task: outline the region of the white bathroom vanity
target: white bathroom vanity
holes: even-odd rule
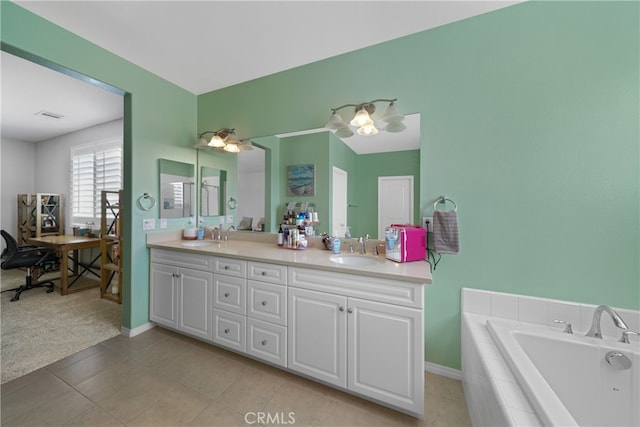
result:
[[[352,255],[360,259],[350,264],[331,262],[330,252],[315,247],[303,250],[280,249],[274,242],[236,240],[233,235],[229,241],[203,241],[198,245],[180,240],[149,239],[147,245],[151,249],[150,282],[150,320],[157,324],[359,396],[419,418],[424,418],[424,285],[431,283],[430,267],[426,261],[399,264],[373,255]]]

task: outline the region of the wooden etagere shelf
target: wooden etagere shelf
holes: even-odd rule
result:
[[[18,220],[17,242],[21,245],[27,244],[29,238],[58,235],[64,235],[64,222],[63,213],[64,211],[63,198],[62,194],[42,193],[35,194],[17,194]]]
[[[117,191],[101,191],[101,198],[101,298],[107,299],[121,304],[122,302],[122,234],[122,201],[123,199],[122,190]]]

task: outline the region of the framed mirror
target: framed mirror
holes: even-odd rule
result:
[[[193,164],[164,159],[159,159],[160,183],[160,218],[175,218],[190,217],[195,215],[195,169]]]
[[[220,216],[225,215],[226,209],[226,190],[227,174],[225,170],[207,166],[200,166],[200,217]]]
[[[380,132],[374,136],[354,136],[342,139],[324,128],[285,133],[271,136],[251,138],[252,143],[266,149],[264,175],[256,176],[241,173],[242,168],[238,167],[238,200],[239,210],[246,198],[241,191],[244,182],[252,182],[254,186],[264,180],[265,198],[265,231],[275,232],[290,202],[302,204],[307,202],[314,205],[319,217],[319,224],[316,228],[316,233],[325,232],[332,234],[335,230],[342,236],[349,225],[353,236],[370,235],[373,239],[379,235],[378,224],[380,206],[378,182],[379,177],[414,176],[413,196],[415,201],[419,195],[420,175],[421,114],[415,113],[404,116],[406,129],[400,133]],[[314,164],[315,190],[314,195],[289,196],[287,190],[287,167],[305,164]],[[414,206],[413,223],[418,218],[419,206]],[[337,168],[341,172],[340,176],[334,172]]]

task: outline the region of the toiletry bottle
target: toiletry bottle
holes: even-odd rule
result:
[[[205,227],[204,220],[201,218],[199,221],[197,232],[197,240],[203,240],[204,238]]]
[[[335,230],[334,235],[332,242],[332,253],[335,254],[339,254],[340,252],[340,247],[341,243],[339,238],[338,235],[337,230],[336,232]]]
[[[282,225],[280,225],[278,232],[277,238],[277,242],[278,246],[283,246],[284,242],[284,235],[282,227]]]
[[[351,238],[350,227],[351,226],[347,226],[346,228],[345,235],[345,239],[349,239]]]

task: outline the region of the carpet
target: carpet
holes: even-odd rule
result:
[[[60,295],[59,280],[54,280],[55,288],[54,293],[46,293],[46,288],[33,289],[22,293],[19,301],[11,302],[14,292],[1,293],[1,334],[0,338],[1,354],[0,363],[2,384],[108,339],[120,333],[122,305],[100,298],[99,288],[94,288],[64,296]],[[16,287],[24,282],[25,272],[18,270],[2,270],[0,277],[0,286],[2,290]],[[82,277],[72,288],[81,288],[96,284],[95,280]]]

